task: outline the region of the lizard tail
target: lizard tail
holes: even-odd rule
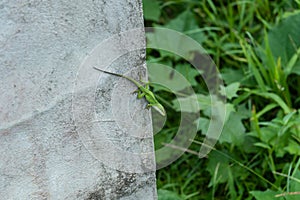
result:
[[[102,72],[113,75],[120,77],[123,77],[123,75],[111,72],[106,71],[98,68],[96,67],[92,67],[95,69]]]

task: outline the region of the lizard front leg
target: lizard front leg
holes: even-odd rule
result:
[[[145,108],[149,110],[149,109],[154,105],[150,103],[148,104],[147,104]]]
[[[142,98],[147,94],[139,89],[138,89],[134,91],[133,94],[136,93],[137,93],[137,98],[140,99]]]

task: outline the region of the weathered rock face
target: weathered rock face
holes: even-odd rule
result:
[[[144,109],[145,102],[130,94],[135,88],[129,81],[99,73],[91,67],[95,66],[122,73],[131,70],[128,75],[135,77],[146,76],[144,59],[145,53],[141,0],[65,1],[42,1],[36,0],[14,1],[2,0],[0,4],[0,168],[0,199],[37,199],[71,199],[129,199],[156,199],[155,169],[150,112]]]

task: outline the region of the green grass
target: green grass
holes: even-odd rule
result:
[[[144,0],[145,26],[163,27],[179,31],[194,39],[204,47],[215,63],[221,73],[225,86],[222,90],[226,91],[227,99],[226,106],[230,111],[221,136],[215,147],[208,147],[212,150],[208,157],[200,159],[197,155],[206,133],[207,128],[205,124],[211,117],[209,105],[199,111],[186,108],[186,112],[192,115],[199,114],[198,120],[199,124],[198,132],[187,152],[170,165],[157,171],[157,187],[160,200],[175,199],[217,199],[255,199],[259,200],[278,199],[300,199],[300,63],[299,59],[300,53],[300,1],[294,0],[273,1],[261,0],[228,1],[172,0]],[[198,97],[198,101],[202,106],[208,97],[207,89],[201,77],[190,64],[188,60],[157,49],[147,49],[147,63],[157,63],[167,65],[183,75],[189,82]],[[168,118],[164,127],[155,137],[155,145],[156,149],[162,148],[164,143],[168,143],[177,132],[179,124],[180,114],[175,95],[159,86],[154,85],[153,89],[167,110]],[[150,76],[162,76],[155,70],[150,70]],[[166,74],[165,79],[169,79],[175,74],[171,72]],[[191,97],[187,94],[185,98]]]

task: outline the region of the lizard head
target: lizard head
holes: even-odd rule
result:
[[[166,112],[164,108],[161,104],[158,104],[160,103],[151,106],[163,116],[167,115],[166,114]]]

